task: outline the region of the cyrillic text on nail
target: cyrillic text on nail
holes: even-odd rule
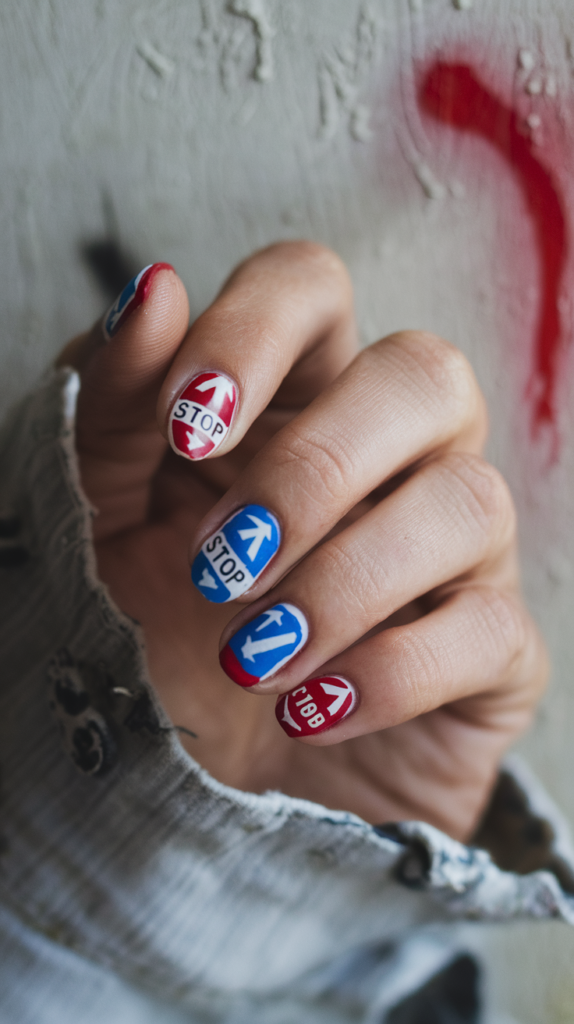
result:
[[[291,737],[301,737],[320,733],[332,727],[346,717],[354,710],[357,698],[355,689],[352,684],[342,677],[336,676],[325,676],[310,680],[280,697],[276,705],[276,716],[284,731]]]

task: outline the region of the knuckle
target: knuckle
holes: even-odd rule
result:
[[[300,258],[303,271],[307,271],[320,281],[326,284],[331,301],[341,314],[348,315],[354,304],[353,287],[350,275],[346,266],[340,257],[332,250],[317,243],[305,242],[299,243],[302,247]]]
[[[465,355],[453,345],[435,334],[419,331],[403,331],[390,336],[386,342],[400,348],[403,356],[407,361],[407,371],[410,366],[414,368],[413,381],[417,381],[426,401],[434,399],[448,419],[451,431],[460,430],[482,413],[482,398],[473,369]]]
[[[531,690],[543,688],[545,680],[545,663],[538,644],[534,655],[530,655],[531,646],[536,645],[537,632],[526,610],[516,596],[485,584],[475,587],[458,596],[463,599],[466,622],[465,637],[471,637],[471,648],[481,653],[477,671],[483,676],[484,685],[497,687],[522,675],[525,662],[534,666],[529,672]],[[432,632],[419,629],[416,624],[394,631],[389,638],[395,675],[400,685],[395,697],[404,717],[406,708],[410,717],[423,713],[433,706],[433,695],[439,691],[445,696],[458,690],[462,676],[460,643],[453,643],[453,635],[449,629]]]
[[[429,695],[435,693],[438,687],[444,685],[445,675],[448,671],[443,652],[437,651],[436,638],[432,640],[416,629],[407,626],[400,629],[391,631],[388,635],[389,653],[392,658],[394,686],[389,686],[386,695],[391,715],[398,720],[414,717],[428,709]]]
[[[286,260],[305,277],[318,278],[326,277],[331,287],[336,286],[337,292],[343,300],[352,299],[352,285],[350,275],[346,266],[342,259],[330,248],[317,242],[306,240],[295,240],[276,243],[264,250],[258,255],[267,259],[275,256],[284,264]]]
[[[320,266],[326,266],[331,269],[335,269],[346,274],[346,269],[344,264],[340,257],[330,248],[318,242],[307,240],[300,240],[287,244],[291,244],[300,257],[308,260]]]
[[[359,552],[355,549],[351,555],[336,536],[319,547],[314,554],[314,569],[318,577],[328,582],[331,594],[337,594],[337,601],[346,613],[356,623],[369,629],[372,624],[373,610],[380,605],[381,573],[377,560],[366,552]]]
[[[294,254],[302,261],[321,271],[325,271],[345,281],[350,283],[350,277],[346,266],[341,258],[330,248],[317,242],[306,240],[300,240],[284,244],[291,247]]]
[[[531,706],[542,695],[547,686],[550,673],[550,662],[547,647],[534,621],[518,595],[494,588],[485,586],[476,588],[476,595],[480,603],[478,612],[502,654],[506,669],[503,673],[503,682],[512,683]]]
[[[312,436],[298,431],[296,423],[292,423],[284,431],[281,440],[281,449],[278,453],[278,460],[295,468],[297,476],[297,486],[300,491],[307,494],[314,504],[322,506],[326,500],[329,506],[325,511],[330,515],[334,503],[346,510],[347,505],[352,501],[353,455],[340,440],[322,435],[316,430]]]
[[[394,652],[398,659],[413,692],[421,694],[429,689],[440,676],[444,668],[439,659],[434,646],[426,640],[425,636],[419,636],[415,631],[407,630],[395,640]]]
[[[347,308],[353,304],[353,290],[350,275],[344,262],[333,250],[319,243],[306,240],[295,240],[277,242],[252,254],[236,266],[224,285],[221,294],[233,292],[237,286],[249,279],[253,273],[278,274],[281,281],[292,283],[327,287],[331,299],[335,298],[343,308]]]
[[[474,605],[475,623],[477,631],[484,639],[490,638],[492,644],[506,664],[508,670],[513,671],[523,656],[528,644],[530,620],[524,607],[515,596],[494,587],[484,586],[474,588]]]
[[[443,471],[454,483],[453,491],[455,499],[461,502],[461,507],[491,541],[495,540],[501,545],[510,543],[516,531],[516,515],[513,501],[506,481],[498,470],[479,456],[465,453],[449,453],[439,460]]]
[[[437,384],[441,391],[466,398],[475,382],[474,374],[467,359],[460,350],[436,335],[420,332],[410,336],[409,341],[411,349],[427,373]]]

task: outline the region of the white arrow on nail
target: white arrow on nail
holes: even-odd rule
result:
[[[264,539],[271,540],[272,534],[272,529],[270,524],[263,521],[254,515],[248,514],[249,519],[256,524],[254,528],[243,529],[238,531],[239,535],[243,541],[253,537],[253,539],[247,551],[247,555],[250,560],[254,560],[258,553]]]
[[[289,633],[253,641],[249,634],[246,641],[241,649],[243,657],[253,662],[256,654],[263,653],[292,643],[297,640],[297,634],[294,632]]]
[[[196,391],[205,392],[214,388],[214,394],[211,398],[221,402],[227,394],[232,402],[234,395],[234,388],[231,382],[226,378],[222,376],[217,376],[209,380],[204,381],[196,387]]]
[[[265,621],[260,624],[256,629],[255,632],[258,632],[264,629],[273,622],[275,622],[279,625],[281,625],[282,619],[284,612],[277,609],[272,609],[264,613],[267,617]]]
[[[195,435],[188,431],[186,431],[187,447],[190,452],[198,448],[204,447],[207,442],[203,441]]]
[[[288,706],[288,696],[286,696],[284,702],[284,708],[283,713],[282,720],[288,723],[290,726],[299,731],[301,731],[301,726],[296,723],[292,717],[289,711]]]
[[[208,570],[204,568],[203,571],[201,580],[199,582],[199,586],[206,588],[213,589],[217,589],[217,583],[214,577]]]
[[[338,698],[330,704],[327,709],[331,716],[337,713],[342,706],[350,691],[348,687],[342,687],[322,682],[320,685],[327,694],[335,695]]]

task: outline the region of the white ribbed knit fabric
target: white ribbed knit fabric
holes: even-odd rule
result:
[[[384,833],[354,816],[276,793],[257,795],[226,788],[207,774],[182,748],[149,683],[139,628],[114,606],[95,573],[88,508],[80,490],[73,447],[73,401],[78,379],[67,370],[51,374],[11,415],[0,438],[0,519],[5,535],[0,544],[0,753],[2,773],[0,875],[0,1021],[4,1024],[155,1024],[185,1021],[217,1024],[344,1024],[385,1020],[386,1011],[443,967],[457,953],[455,918],[559,917],[574,924],[574,903],[548,871],[521,876],[499,870],[485,852],[466,848],[426,824],[406,823]],[[558,827],[557,853],[572,866],[572,857]]]

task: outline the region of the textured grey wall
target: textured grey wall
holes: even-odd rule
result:
[[[5,404],[24,391],[67,338],[90,322],[110,300],[92,269],[108,245],[118,246],[128,270],[159,259],[174,263],[189,290],[193,314],[200,313],[236,261],[271,240],[304,236],[327,242],[345,258],[356,285],[358,315],[365,343],[401,326],[424,327],[446,335],[470,356],[487,395],[493,419],[492,456],[511,481],[521,517],[524,576],[529,602],[550,641],[555,665],[553,688],[521,749],[574,821],[574,687],[574,578],[574,431],[571,414],[574,352],[567,329],[559,365],[560,457],[550,465],[548,439],[531,442],[525,391],[530,370],[541,281],[533,227],[520,186],[502,157],[482,139],[427,122],[418,109],[415,84],[420,67],[438,52],[471,61],[492,86],[514,101],[541,154],[562,161],[556,172],[568,201],[571,196],[574,6],[570,0],[320,0],[63,0],[5,0],[0,9],[0,158],[2,249],[0,256],[1,361],[0,400]],[[508,928],[489,937],[493,999],[499,1010],[531,1024],[574,1021],[573,935],[560,927]],[[564,323],[570,316],[569,291],[560,296]]]

